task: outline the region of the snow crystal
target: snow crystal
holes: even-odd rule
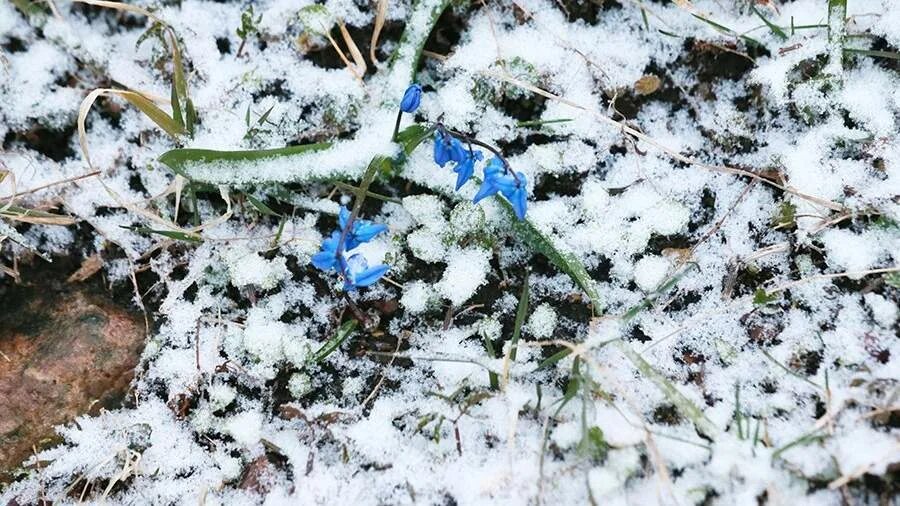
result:
[[[448,260],[447,267],[441,279],[436,286],[438,292],[456,306],[460,306],[474,295],[475,291],[486,282],[489,267],[490,251],[478,248],[456,249],[448,253]]]
[[[527,330],[530,334],[539,339],[545,339],[551,337],[557,325],[558,318],[556,312],[550,304],[543,303],[535,307],[528,319],[527,326]]]

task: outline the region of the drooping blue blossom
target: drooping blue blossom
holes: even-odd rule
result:
[[[329,238],[323,240],[320,252],[312,256],[311,261],[314,266],[319,269],[326,272],[334,270],[338,263],[338,256],[337,249],[340,241],[341,231],[334,231]]]
[[[311,263],[317,268],[326,272],[336,270],[344,277],[344,289],[350,291],[360,287],[370,286],[379,280],[388,270],[390,266],[383,264],[369,267],[364,256],[358,253],[346,258],[346,252],[355,248],[361,244],[369,241],[379,234],[387,230],[386,226],[382,224],[375,224],[370,221],[357,218],[350,223],[350,212],[345,206],[339,210],[338,220],[340,227],[322,242],[321,251],[312,256]],[[345,238],[341,245],[342,234]]]
[[[411,113],[417,110],[420,104],[422,91],[421,85],[416,84],[411,84],[405,91],[400,104],[400,110],[406,113]]]
[[[379,234],[388,230],[387,226],[383,224],[376,224],[368,220],[357,218],[353,222],[351,230],[349,230],[345,239],[345,250],[351,250],[357,247],[359,244],[367,242]],[[351,212],[346,207],[342,206],[339,212],[339,225],[341,230],[347,228]]]
[[[360,254],[354,254],[346,261],[344,271],[344,289],[351,292],[357,288],[370,286],[378,281],[388,270],[389,266],[385,264],[380,264],[370,267],[364,256]]]
[[[457,163],[453,170],[457,175],[456,189],[457,191],[473,176],[475,163],[483,159],[483,155],[481,151],[477,150],[470,150],[466,152],[465,160]]]
[[[453,161],[459,163],[466,159],[467,151],[458,139],[439,130],[435,132],[434,147],[434,160],[439,166],[444,167],[448,161]]]
[[[503,176],[504,181],[500,184],[500,191],[507,199],[511,204],[518,219],[522,221],[525,217],[527,208],[527,180],[525,176],[522,172],[516,172],[517,178],[510,176]],[[512,179],[512,185],[509,185],[507,178]]]
[[[484,177],[482,185],[472,201],[476,203],[485,198],[501,193],[511,204],[518,219],[524,219],[527,208],[527,178],[522,172],[518,172],[514,175],[507,173],[502,161],[498,158],[492,158],[484,169]]]
[[[492,158],[484,168],[482,185],[473,199],[474,204],[482,200],[499,192],[500,188],[497,184],[498,180],[504,175],[505,169],[502,162],[497,158]]]

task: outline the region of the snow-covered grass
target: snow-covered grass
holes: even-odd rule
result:
[[[0,217],[3,274],[36,249],[47,255],[103,255],[108,278],[130,286],[154,323],[127,406],[59,429],[64,443],[39,454],[0,496],[2,503],[101,501],[126,504],[784,504],[891,503],[898,493],[900,368],[900,136],[899,16],[894,0],[845,2],[824,0],[660,3],[631,1],[389,2],[376,62],[367,61],[376,8],[346,0],[253,3],[252,29],[237,36],[246,5],[203,1],[139,2],[176,33],[199,122],[182,147],[234,151],[323,142],[331,144],[288,156],[185,163],[178,176],[157,158],[180,145],[150,118],[118,97],[99,98],[86,120],[93,176],[75,134],[79,104],[93,89],[126,87],[150,95],[167,115],[174,68],[170,50],[145,16],[79,3],[55,2],[59,16],[22,0],[0,3],[0,170],[1,210],[16,191],[15,206],[73,216],[82,227],[46,226]],[[514,225],[500,200],[471,204],[474,183],[453,194],[456,175],[433,164],[430,141],[406,157],[390,139],[399,99],[412,77],[426,87],[418,120],[436,121],[500,147],[530,183],[529,229]],[[373,183],[363,213],[391,230],[358,249],[371,261],[391,264],[387,280],[352,295],[368,323],[347,332],[355,315],[331,278],[308,264],[352,190],[375,155],[398,162]],[[363,77],[350,52],[336,20],[345,22],[369,69]],[[349,68],[337,56],[325,32],[348,53]]]

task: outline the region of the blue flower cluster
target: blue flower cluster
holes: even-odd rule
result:
[[[389,265],[381,264],[370,267],[363,255],[356,253],[346,257],[346,252],[354,249],[361,244],[369,241],[381,233],[387,231],[387,226],[358,218],[350,222],[351,215],[347,207],[341,207],[339,214],[339,229],[333,232],[330,237],[323,241],[321,251],[313,256],[311,260],[313,265],[322,271],[329,272],[335,270],[341,274],[344,280],[344,290],[350,291],[376,283],[389,269]]]
[[[489,160],[483,170],[483,176],[482,185],[473,200],[476,204],[485,198],[500,193],[510,202],[518,219],[524,219],[527,208],[527,180],[525,175],[521,172],[512,173],[504,160],[497,156]],[[472,149],[471,143],[467,149],[458,138],[439,127],[435,134],[434,141],[434,161],[443,168],[449,160],[455,162],[454,171],[457,175],[456,189],[457,191],[473,176],[475,163],[484,159],[481,151]]]
[[[458,134],[451,133],[439,123],[435,127],[433,160],[442,168],[450,161],[455,163],[453,170],[457,175],[456,188],[457,192],[474,174],[475,164],[484,159],[483,152],[472,148],[473,143],[483,146],[494,152],[496,156],[490,160],[484,168],[482,185],[474,198],[475,203],[489,196],[501,194],[510,202],[518,219],[524,219],[527,208],[527,179],[522,172],[513,173],[506,162],[496,151],[485,144]],[[401,113],[413,113],[420,105],[422,90],[419,84],[412,84],[406,90],[400,104]],[[468,148],[464,146],[461,137],[468,143]]]

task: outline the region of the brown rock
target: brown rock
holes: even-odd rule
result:
[[[144,343],[145,333],[143,324],[133,315],[85,289],[26,288],[13,290],[0,296],[0,423],[0,482],[9,481],[10,472],[31,455],[33,446],[40,447],[55,435],[54,426],[68,422],[78,416],[103,407],[112,408],[120,402],[127,390]]]

